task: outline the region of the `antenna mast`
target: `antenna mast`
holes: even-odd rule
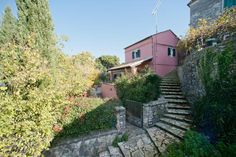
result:
[[[156,33],[158,33],[158,12],[162,2],[162,0],[157,0],[157,2],[154,9],[153,8],[152,15],[155,16],[156,24],[155,23],[156,27]]]

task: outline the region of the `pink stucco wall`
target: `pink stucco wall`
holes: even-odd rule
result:
[[[131,62],[136,60],[132,60],[132,51],[138,49],[140,49],[141,53],[141,58],[139,59],[143,59],[148,57],[153,56],[152,64],[151,68],[156,72],[156,74],[162,77],[164,76],[176,68],[178,64],[178,57],[177,52],[175,57],[172,57],[168,56],[168,47],[176,48],[176,46],[179,40],[173,32],[169,30],[163,32],[161,32],[131,46],[125,49],[125,61],[127,62]]]
[[[113,84],[107,83],[103,83],[101,87],[101,89],[102,97],[105,98],[118,99],[118,98],[115,87]]]
[[[140,49],[141,53],[141,54],[141,58],[139,59],[144,59],[149,57],[152,56],[152,47],[153,41],[152,43],[152,38],[148,38],[150,39],[145,40],[130,47],[126,49],[125,50],[125,61],[126,63],[129,62],[135,61],[132,58],[132,52],[137,49]],[[146,52],[144,53],[142,53],[142,52]]]

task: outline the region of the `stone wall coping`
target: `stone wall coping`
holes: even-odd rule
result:
[[[68,138],[68,140],[63,140],[63,141],[56,144],[53,148],[56,147],[60,146],[67,145],[80,142],[89,140],[99,138],[106,136],[117,134],[119,134],[118,130],[114,128],[110,129],[112,130],[104,131],[95,131],[90,133],[90,134],[79,137],[72,140],[71,138]]]
[[[168,103],[168,101],[164,99],[163,98],[163,97],[159,98],[158,100],[149,102],[144,104],[143,106],[145,107],[152,106],[161,105],[167,103]]]
[[[127,110],[122,106],[118,106],[116,107],[115,108],[116,113],[117,112],[121,112]]]

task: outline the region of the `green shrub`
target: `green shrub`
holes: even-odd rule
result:
[[[236,124],[235,120],[236,114],[236,105],[235,107],[236,99],[236,62],[235,43],[229,43],[223,52],[214,51],[214,49],[207,49],[205,53],[200,61],[198,69],[203,83],[205,87],[206,92],[206,96],[202,98],[197,102],[193,105],[193,114],[194,122],[198,129],[203,132],[213,140],[221,139],[224,138],[225,143],[234,143],[236,139]]]
[[[234,144],[228,145],[221,141],[217,143],[216,146],[217,150],[219,150],[219,153],[220,151],[222,157],[235,157],[236,155],[236,144]]]
[[[61,109],[66,102],[64,93],[56,88],[53,83],[52,75],[47,63],[37,52],[37,50],[30,48],[26,48],[22,49],[13,45],[8,45],[10,46],[0,49],[0,59],[1,57],[0,69],[1,73],[0,78],[0,82],[6,86],[0,90],[0,131],[0,138],[1,142],[0,147],[0,156],[39,156],[42,150],[48,147],[53,137],[53,132],[52,127],[60,116]]]
[[[117,91],[118,96],[122,102],[124,104],[127,99],[136,101],[144,103],[155,100],[157,100],[160,94],[160,78],[149,69],[146,69],[144,70],[138,74],[134,75],[124,75],[117,79],[115,83]]]
[[[116,118],[114,112],[115,106],[117,106],[120,104],[117,101],[105,100],[98,98],[79,98],[75,99],[73,104],[66,107],[65,107],[63,116],[61,118],[58,122],[58,126],[62,126],[63,130],[57,134],[56,139],[53,141],[56,142],[61,139],[71,137],[79,137],[79,136],[87,134],[93,131],[104,130],[110,129],[111,128],[115,126],[116,122]]]
[[[212,144],[210,144],[206,137],[196,132],[192,131],[187,131],[184,137],[184,141],[180,143],[175,143],[169,146],[166,151],[162,156],[165,157],[206,157],[220,157],[220,153],[216,150]]]

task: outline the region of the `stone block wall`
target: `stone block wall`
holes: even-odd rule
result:
[[[205,87],[203,81],[201,77],[201,61],[204,57],[208,50],[209,50],[216,54],[223,53],[226,47],[227,43],[231,41],[226,41],[214,47],[210,47],[203,49],[203,50],[191,53],[190,55],[186,57],[183,65],[178,67],[178,73],[181,84],[181,87],[183,92],[187,98],[190,103],[192,104],[197,101],[200,97],[205,96],[206,92]],[[208,64],[212,67],[212,71],[208,75],[212,78],[217,78],[218,76],[218,64],[216,61],[210,62],[209,60]],[[235,43],[236,41],[234,38],[232,42]]]
[[[200,69],[199,68],[200,60],[203,56],[205,54],[196,52],[197,53],[193,53],[187,57],[186,58],[183,65],[179,67],[178,68],[178,73],[181,84],[181,87],[184,94],[187,98],[190,103],[192,104],[200,97],[204,96],[206,93],[205,88],[201,79],[199,72]]]
[[[126,111],[124,107],[120,106],[119,106],[115,108],[115,111],[117,120],[116,127],[119,133],[123,133],[125,132],[126,122]]]
[[[157,101],[153,101],[143,105],[143,126],[144,128],[148,128],[154,126],[156,122],[158,122],[160,118],[166,111],[166,106],[168,102],[163,98],[159,98]]]
[[[190,11],[190,26],[196,27],[197,25],[198,19],[202,19],[200,18],[207,19],[209,21],[216,19],[222,12],[223,10],[223,0],[193,0],[189,3]]]

